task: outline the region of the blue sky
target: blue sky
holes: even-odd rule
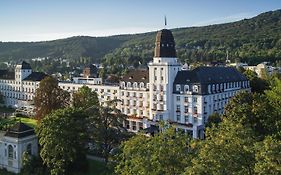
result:
[[[164,16],[167,15],[168,28],[198,26],[228,22],[235,21],[245,18],[250,18],[264,12],[272,10],[281,9],[281,1],[277,0],[188,0],[0,0],[0,41],[30,41],[51,40],[79,35],[100,36],[106,36],[119,34],[148,32],[158,30],[164,27]]]

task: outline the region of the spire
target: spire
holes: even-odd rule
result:
[[[167,23],[166,14],[164,17],[164,23],[166,29]]]

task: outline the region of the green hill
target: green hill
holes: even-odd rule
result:
[[[226,56],[226,51],[228,50],[230,59],[234,60],[238,59],[252,64],[256,64],[265,61],[275,62],[281,59],[281,10],[263,13],[253,18],[230,23],[213,25],[208,26],[183,28],[172,29],[175,38],[178,57],[182,62],[211,61],[218,61],[225,60]],[[104,37],[98,37],[78,36],[59,40],[40,42],[0,42],[0,61],[24,59],[29,59],[37,57],[64,58],[69,60],[78,64],[89,62],[102,62],[106,65],[111,65],[110,72],[117,72],[120,66],[125,67],[132,65],[136,66],[140,63],[144,65],[153,58],[153,53],[154,43],[156,32],[150,32],[141,34]],[[83,60],[82,58],[88,58]]]

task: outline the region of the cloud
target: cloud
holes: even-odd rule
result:
[[[205,21],[201,21],[193,24],[190,26],[204,26],[214,24],[218,24],[232,22],[247,18],[251,18],[257,15],[258,14],[248,13],[239,13],[237,14],[231,15],[229,16],[216,18]]]

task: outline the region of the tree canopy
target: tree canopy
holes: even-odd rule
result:
[[[40,123],[36,129],[36,132],[39,138],[39,143],[41,147],[40,154],[44,164],[49,168],[52,175],[69,174],[70,171],[80,166],[80,168],[87,163],[83,160],[85,159],[86,151],[85,147],[88,140],[88,129],[87,124],[88,120],[88,116],[81,110],[70,108],[65,108],[54,111],[46,116]]]
[[[91,90],[88,86],[82,86],[78,91],[73,94],[73,105],[76,109],[77,108],[81,107],[79,108],[87,109],[94,106],[99,106],[99,101],[96,92]]]
[[[175,132],[174,128],[170,128],[161,133],[153,137],[149,137],[142,135],[138,135],[129,140],[122,143],[121,148],[121,152],[117,157],[115,171],[117,174],[126,175],[134,174],[137,175],[147,174],[156,175],[167,175],[180,174],[184,171],[185,167],[190,166],[191,154],[192,153],[191,148],[189,141],[191,140],[188,136],[184,134],[179,132]]]
[[[42,80],[41,81],[37,90],[34,98],[34,102],[36,113],[36,118],[40,120],[48,114],[54,110],[58,109],[63,108],[69,105],[70,95],[67,91],[62,90],[58,85],[58,81],[54,78],[50,76],[48,76]]]

